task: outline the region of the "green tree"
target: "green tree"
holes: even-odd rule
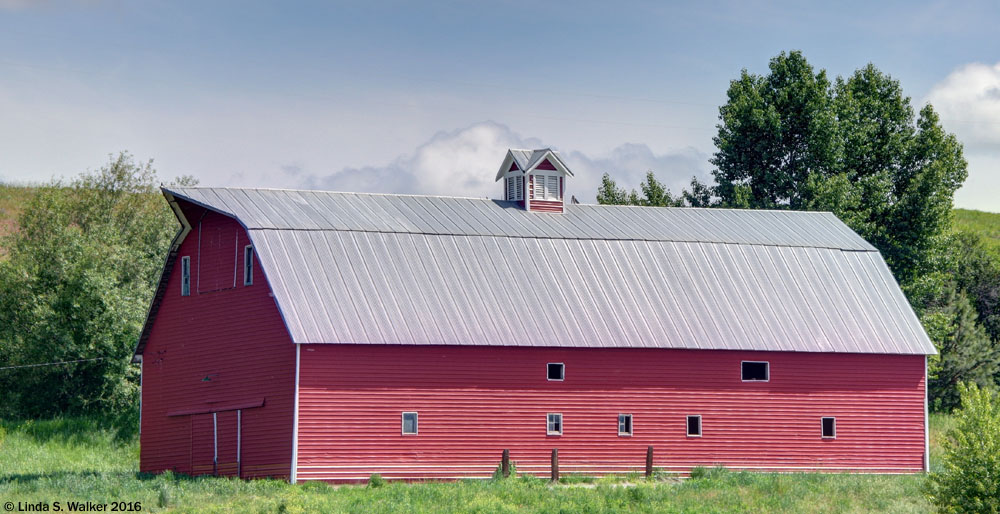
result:
[[[684,205],[684,199],[688,193],[686,191],[680,195],[675,197],[665,185],[657,179],[652,171],[647,171],[644,180],[640,185],[641,195],[634,190],[628,191],[621,187],[606,173],[602,177],[602,181],[597,194],[597,200],[599,204],[610,205],[623,205],[669,207],[679,207]]]
[[[770,62],[770,73],[765,76],[755,75],[743,70],[740,77],[730,83],[727,103],[720,108],[720,122],[715,140],[717,150],[710,162],[717,167],[713,172],[716,181],[715,192],[725,206],[774,209],[784,207],[799,209],[806,207],[808,200],[802,188],[811,172],[827,176],[837,172],[842,148],[830,87],[825,71],[816,72],[799,51],[777,55]]]
[[[1000,402],[992,391],[974,385],[960,384],[962,410],[957,413],[955,427],[949,431],[944,442],[944,471],[932,474],[927,483],[929,500],[942,512],[953,513],[1000,513],[1000,418]]]
[[[940,353],[928,359],[928,390],[933,410],[948,411],[959,405],[959,383],[973,383],[985,387],[994,385],[994,377],[1000,370],[1000,348],[990,338],[982,326],[977,323],[977,314],[966,294],[957,289],[953,281],[945,281],[942,286],[930,294],[931,298],[920,298],[926,306],[920,309],[920,319],[926,331]]]
[[[930,263],[950,225],[953,194],[966,178],[967,168],[959,142],[941,127],[938,117],[928,104],[917,115],[899,83],[870,64],[831,84],[823,70],[816,73],[800,52],[795,51],[772,58],[768,75],[760,76],[745,71],[730,84],[727,103],[720,108],[716,153],[711,160],[716,184],[713,192],[724,206],[752,208],[830,210],[880,250],[898,280],[905,283],[930,270]]]
[[[19,230],[7,240],[8,259],[0,263],[0,367],[92,359],[77,363],[0,371],[0,387],[6,391],[6,400],[0,408],[15,416],[45,416],[60,413],[102,412],[107,413],[133,411],[137,402],[138,370],[128,363],[162,264],[163,256],[176,229],[176,220],[158,193],[156,175],[151,162],[137,164],[129,153],[121,153],[96,172],[85,174],[68,183],[58,182],[40,188],[18,220]]]
[[[993,341],[1000,341],[1000,257],[995,254],[978,235],[966,232],[957,232],[947,238],[946,242],[951,258],[946,269],[953,278],[960,289],[966,291],[979,316],[979,320]]]

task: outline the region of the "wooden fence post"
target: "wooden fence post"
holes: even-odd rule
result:
[[[646,462],[645,477],[648,479],[652,477],[653,469],[653,454],[654,450],[653,446],[648,446],[646,456]]]
[[[509,450],[505,448],[502,452],[502,457],[501,468],[503,478],[508,478],[510,473],[509,460]]]
[[[559,472],[558,453],[558,449],[554,448],[552,451],[551,462],[551,482],[559,482]]]

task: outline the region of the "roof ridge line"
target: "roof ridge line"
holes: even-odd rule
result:
[[[407,193],[386,193],[346,191],[311,189],[275,188],[212,186],[197,186],[175,187],[163,186],[160,188],[168,191],[191,190],[212,190],[216,189],[250,191],[274,191],[331,194],[376,196],[458,199],[516,203],[516,201],[510,201],[486,197],[477,197],[446,195],[438,195]],[[619,204],[582,203],[578,204],[565,203],[565,208],[645,208],[673,210],[677,209],[707,211],[754,212],[787,213],[816,214],[834,214],[830,211],[782,209],[765,209],[722,207],[678,206],[647,206]]]
[[[860,249],[831,246],[779,244],[769,243],[751,243],[724,241],[685,240],[673,239],[617,238],[613,239],[594,237],[566,237],[511,235],[507,234],[474,234],[435,232],[378,230],[298,228],[252,227],[245,227],[249,231],[304,232],[332,232],[431,236],[479,237],[521,239],[559,240],[622,242],[651,242],[674,243],[709,244],[784,248],[798,248],[832,250],[837,250],[847,252],[878,253],[878,249]]]
[[[345,191],[285,188],[247,188],[243,187],[213,186],[171,187],[164,186],[160,188],[167,191],[198,190],[215,190],[222,189],[227,190],[250,191],[273,191],[290,192],[311,193],[372,196],[405,197],[438,198],[473,200],[484,200],[488,201],[495,200],[487,197],[475,197],[402,193],[386,193]]]

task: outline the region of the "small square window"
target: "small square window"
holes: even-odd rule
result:
[[[822,438],[836,438],[836,421],[834,417],[824,417],[821,419],[822,429]]]
[[[407,435],[414,435],[418,433],[418,412],[402,412],[402,434]]]
[[[547,379],[551,381],[560,381],[564,380],[565,376],[565,367],[563,363],[547,363]]]
[[[741,366],[741,377],[742,381],[769,381],[769,363],[767,362],[742,361]]]
[[[618,436],[631,436],[632,434],[633,419],[631,414],[619,414],[618,419]]]
[[[547,416],[547,435],[562,435],[562,413],[548,413]]]
[[[686,419],[686,430],[687,436],[692,437],[701,437],[701,415],[689,415]]]
[[[254,253],[252,244],[245,247],[244,258],[244,285],[247,286],[252,285],[253,281],[253,267]]]
[[[190,264],[190,256],[183,256],[181,259],[181,296],[190,296],[190,285],[191,281]]]

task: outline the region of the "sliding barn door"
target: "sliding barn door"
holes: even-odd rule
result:
[[[216,456],[215,447],[215,416],[212,412],[207,414],[191,415],[191,472],[192,476],[205,475],[211,475],[216,473],[215,460]]]
[[[241,431],[242,417],[240,410],[191,415],[191,474],[195,476],[201,475],[240,476]]]
[[[221,476],[239,476],[239,456],[241,411],[216,412],[217,430],[217,450],[218,454],[217,469],[217,474]]]

